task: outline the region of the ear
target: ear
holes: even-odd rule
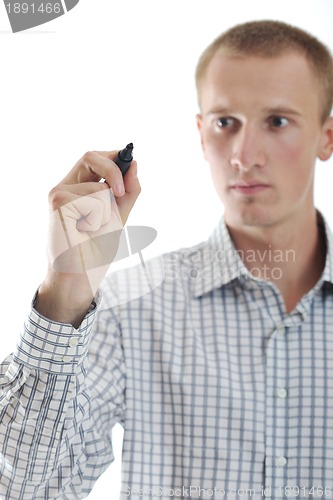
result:
[[[323,126],[322,131],[322,135],[319,146],[318,151],[318,158],[323,161],[328,160],[331,156],[333,152],[333,115],[326,120]]]
[[[204,156],[205,158],[205,145],[203,129],[203,119],[202,115],[198,113],[197,115],[196,113],[196,122],[197,126],[200,136],[201,145]]]

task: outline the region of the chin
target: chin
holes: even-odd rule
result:
[[[260,227],[268,227],[274,225],[275,219],[268,209],[262,208],[260,209],[249,206],[241,208],[243,210],[237,209],[233,209],[225,210],[225,217],[226,223],[237,226]]]

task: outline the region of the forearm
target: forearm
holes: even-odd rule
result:
[[[85,452],[87,447],[86,440],[93,436],[97,441],[102,439],[91,430],[94,426],[89,417],[91,413],[89,393],[86,388],[85,371],[80,365],[75,375],[61,376],[44,372],[26,371],[27,378],[19,391],[13,391],[10,404],[0,406],[0,443],[2,458],[1,466],[0,497],[5,500],[29,500],[49,498],[59,499],[72,497],[66,494],[75,492],[75,498],[84,498],[83,490],[89,490],[105,468],[105,464],[111,462],[111,452],[105,445],[98,457],[94,457],[94,475],[90,475],[83,483],[72,479],[84,476],[86,467],[89,467],[90,459]]]
[[[54,374],[36,371],[23,366],[8,358],[9,365],[3,364],[1,368],[3,372],[7,369],[7,378],[9,372],[18,374],[17,378],[9,379],[5,387],[0,385],[5,397],[0,404],[0,443],[3,459],[0,486],[0,496],[5,499],[10,498],[27,499],[38,498],[37,493],[38,487],[50,479],[52,471],[56,470],[62,443],[67,436],[63,431],[66,414],[69,409],[69,401],[75,396],[73,392],[76,385],[74,375],[60,377]]]
[[[94,389],[101,376],[97,363],[93,362],[97,379],[88,385],[87,375],[91,372],[87,365],[89,361],[87,354],[91,342],[92,330],[96,310],[91,311],[82,322],[80,329],[76,330],[68,324],[57,323],[46,320],[32,309],[16,349],[0,366],[0,447],[1,451],[0,470],[0,497],[6,500],[14,498],[27,500],[47,498],[52,494],[52,498],[67,498],[63,491],[75,491],[77,498],[81,498],[83,490],[87,491],[112,459],[112,453],[101,431],[101,425],[92,419],[93,407],[97,407],[96,413],[99,415],[98,405],[106,405],[91,396],[91,385]],[[90,477],[82,485],[72,478],[84,476],[85,468],[89,466],[91,459],[85,452],[87,447],[86,440],[93,437],[96,442],[101,443],[98,455],[94,456],[94,475]],[[97,294],[97,303],[101,294]],[[109,412],[112,418],[112,407]]]

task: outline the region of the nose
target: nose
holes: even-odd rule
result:
[[[262,135],[260,130],[259,130],[253,125],[243,125],[236,135],[234,136],[234,140],[230,162],[231,166],[241,171],[247,172],[248,171],[255,167],[260,167],[264,166],[266,159],[264,151],[264,144]]]

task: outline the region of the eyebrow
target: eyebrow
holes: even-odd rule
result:
[[[265,114],[278,115],[286,115],[284,114],[290,115],[301,116],[301,113],[295,109],[289,107],[283,106],[276,106],[278,107],[274,107],[264,108],[263,110]],[[214,108],[206,113],[204,114],[209,115],[214,115],[218,114],[223,115],[232,115],[237,112],[233,111],[233,110],[228,108],[218,107],[219,108]]]
[[[292,115],[301,116],[301,113],[295,109],[283,106],[277,106],[279,107],[268,108],[264,108],[264,112],[268,114],[287,114]]]
[[[233,114],[233,113],[230,109],[226,108],[214,108],[206,113],[204,114],[208,115],[212,115],[215,114],[226,115]]]

